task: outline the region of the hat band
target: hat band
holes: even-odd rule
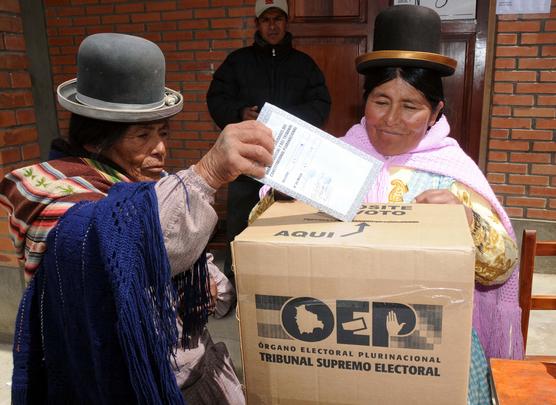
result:
[[[397,50],[378,50],[380,51],[375,51],[356,57],[356,65],[373,60],[390,59],[395,59],[418,60],[430,62],[443,65],[451,68],[455,70],[458,61],[440,54],[419,51]]]
[[[104,109],[113,110],[135,110],[148,111],[155,110],[165,105],[165,99],[154,103],[144,104],[130,104],[116,103],[108,102],[90,97],[82,94],[77,91],[75,98],[80,102],[85,105]]]

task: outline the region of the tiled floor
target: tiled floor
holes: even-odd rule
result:
[[[556,329],[556,313],[552,311],[533,311],[531,315],[527,354],[535,354],[556,355],[556,340],[554,336]],[[239,340],[238,323],[234,312],[223,319],[218,320],[212,319],[209,323],[209,327],[214,342],[223,341],[227,346],[240,378],[242,378],[241,358]],[[0,345],[0,405],[10,405],[10,386],[12,366],[11,345]],[[534,277],[533,289],[534,293],[556,294],[556,275],[539,274]]]

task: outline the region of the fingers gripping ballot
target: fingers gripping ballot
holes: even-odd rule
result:
[[[226,126],[212,147],[196,166],[197,171],[211,187],[218,188],[236,178],[241,174],[247,175],[259,178],[264,176],[266,167],[271,165],[274,145],[274,141],[271,130],[264,125],[256,121],[245,121],[240,123]]]
[[[274,145],[274,141],[271,130],[259,122],[245,123],[245,126],[254,126],[254,130],[250,129],[246,130],[242,128],[230,128],[238,131],[238,135],[235,139],[239,140],[237,151],[239,155],[238,165],[240,170],[239,174],[247,174],[256,177],[263,177],[265,173],[265,166],[270,166],[272,163],[272,156]]]

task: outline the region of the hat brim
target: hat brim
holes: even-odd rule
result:
[[[457,61],[453,59],[440,54],[418,51],[396,50],[382,50],[375,51],[361,55],[356,58],[356,68],[358,72],[364,74],[367,69],[375,67],[416,67],[432,69],[436,71],[442,76],[449,76],[453,74],[457,65]]]
[[[177,101],[171,105],[166,105],[156,108],[137,109],[115,108],[105,108],[83,104],[76,99],[77,91],[77,79],[72,79],[59,85],[57,89],[57,95],[58,101],[62,107],[76,114],[100,120],[118,122],[127,122],[131,123],[140,122],[154,121],[167,118],[180,112],[183,107],[183,97],[180,93],[168,88],[164,88],[167,94],[175,96]]]

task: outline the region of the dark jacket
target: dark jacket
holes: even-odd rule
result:
[[[257,105],[260,111],[265,102],[271,103],[316,126],[322,126],[330,111],[330,97],[323,74],[310,56],[292,47],[292,36],[288,32],[280,44],[272,46],[265,42],[257,31],[253,45],[233,51],[215,72],[207,94],[207,102],[210,114],[218,126],[223,129],[227,124],[241,122],[241,109]]]

